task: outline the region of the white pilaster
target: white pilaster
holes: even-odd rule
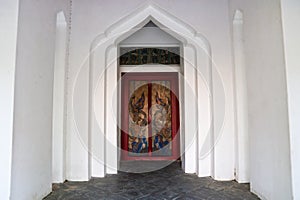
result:
[[[196,78],[196,71],[195,67],[196,61],[196,55],[195,50],[191,47],[184,47],[184,119],[184,140],[185,144],[184,155],[185,164],[184,168],[186,173],[196,173],[197,169],[197,143],[198,127],[197,123],[198,119],[197,114],[197,105],[196,100],[197,102]]]
[[[233,37],[234,59],[234,72],[235,100],[235,117],[236,125],[235,129],[236,135],[235,148],[236,158],[236,180],[241,183],[245,183],[249,182],[249,173],[250,157],[249,146],[248,123],[248,109],[247,94],[246,71],[245,55],[244,50],[243,13],[239,10],[237,10],[234,17],[233,22]]]

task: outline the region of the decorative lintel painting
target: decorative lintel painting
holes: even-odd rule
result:
[[[166,64],[164,65],[173,64],[180,64],[180,52],[179,47],[174,47],[152,48],[141,48],[125,47],[120,49],[120,59],[119,61],[120,65],[133,65],[154,64]]]

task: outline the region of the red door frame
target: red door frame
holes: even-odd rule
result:
[[[147,72],[135,72],[133,73],[126,73],[122,75],[121,98],[121,136],[122,160],[176,160],[179,158],[180,150],[180,133],[179,126],[180,128],[179,109],[179,105],[178,96],[179,98],[178,73],[176,72],[161,72],[157,73]],[[128,135],[129,115],[128,111],[129,95],[129,80],[144,81],[170,81],[171,98],[172,134],[172,156],[152,156],[152,136],[151,125],[148,128],[149,132],[148,145],[148,156],[143,157],[139,156],[128,156]],[[151,96],[151,87],[148,94],[148,103]],[[151,124],[151,114],[148,119],[148,124]],[[150,109],[151,105],[147,107]]]

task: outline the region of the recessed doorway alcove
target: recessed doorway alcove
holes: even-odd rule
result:
[[[146,25],[119,43],[118,67],[119,93],[119,108],[118,112],[119,118],[119,154],[120,161],[134,161],[145,160],[160,163],[155,166],[159,169],[180,158],[180,131],[179,129],[181,120],[180,111],[180,97],[179,92],[182,88],[178,78],[181,74],[181,54],[182,44],[178,40],[162,30],[154,23],[150,20]],[[162,160],[170,162],[157,162]],[[142,168],[137,171],[141,172]],[[122,170],[122,165],[119,169]]]
[[[150,4],[146,4],[143,9],[140,9],[108,28],[105,33],[98,36],[93,42],[91,47],[90,64],[90,121],[89,127],[90,133],[89,145],[90,153],[90,165],[91,176],[98,177],[103,177],[106,173],[111,174],[117,173],[120,159],[121,159],[120,147],[121,142],[120,133],[120,115],[120,85],[119,81],[122,73],[136,72],[174,72],[178,74],[179,95],[180,145],[180,152],[182,163],[182,167],[186,173],[196,173],[200,176],[207,176],[211,175],[211,153],[212,147],[211,142],[213,120],[212,119],[212,100],[211,96],[212,74],[210,57],[210,47],[208,41],[191,27],[155,5]],[[141,49],[175,49],[175,52],[169,51],[175,54],[179,51],[180,57],[179,61],[175,59],[172,62],[172,56],[168,58],[167,65],[160,57],[160,62],[152,60],[149,64],[141,58],[127,63],[124,59],[122,65],[119,58],[123,58],[120,52],[129,53],[123,50],[128,48]],[[202,147],[203,143],[207,143],[204,152]],[[197,159],[206,154],[205,158]],[[137,62],[146,62],[141,65]]]

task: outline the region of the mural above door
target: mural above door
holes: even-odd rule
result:
[[[141,48],[127,47],[124,47],[120,48],[120,59],[119,61],[120,65],[133,65],[152,64],[180,64],[180,51],[179,47],[172,47],[150,48]]]
[[[128,73],[122,76],[122,148],[125,152],[122,157],[126,160],[137,159],[158,159],[163,160],[176,159],[178,158],[179,140],[179,136],[178,132],[179,128],[178,87],[178,79],[176,73]]]

